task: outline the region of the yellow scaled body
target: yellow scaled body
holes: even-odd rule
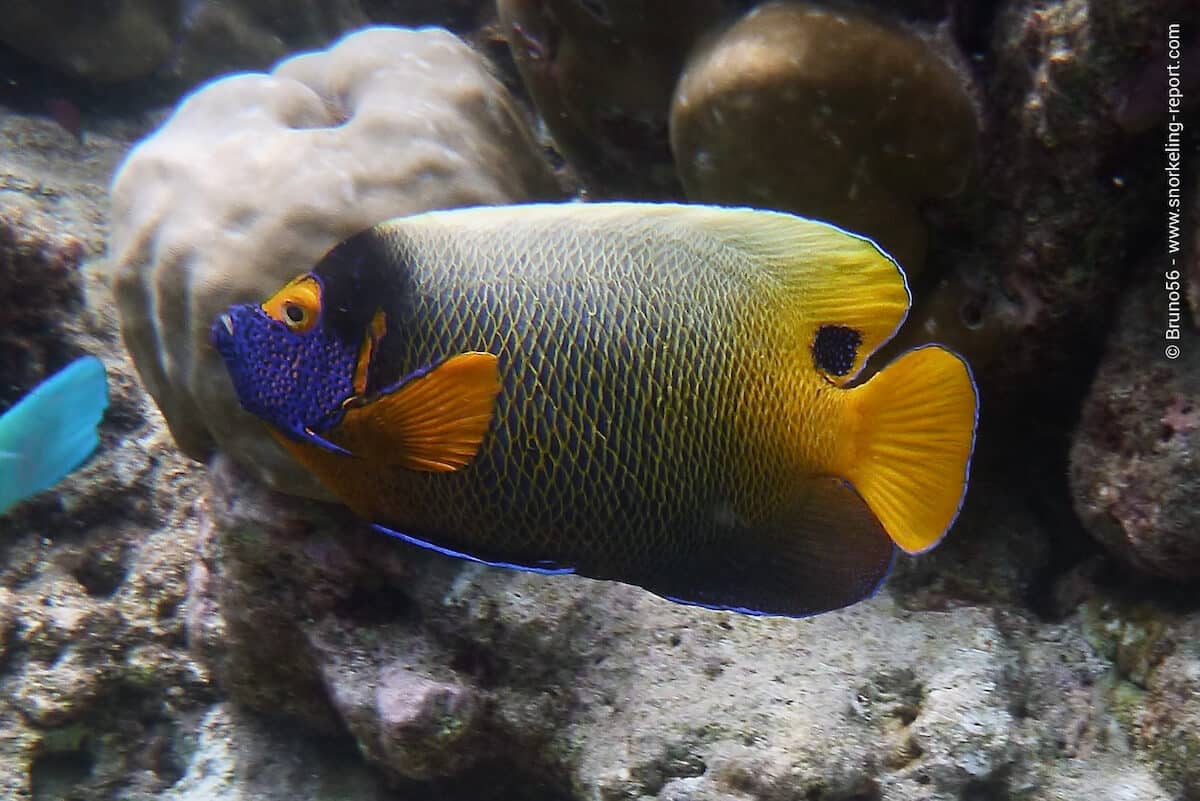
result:
[[[910,297],[901,270],[870,242],[824,224],[770,212],[665,205],[601,204],[480,209],[433,213],[384,223],[338,246],[305,280],[319,307],[306,325],[335,342],[353,336],[359,355],[344,416],[309,440],[280,433],[280,440],[354,511],[387,530],[431,547],[485,561],[631,582],[677,600],[756,613],[806,614],[850,603],[872,592],[889,569],[894,542],[913,553],[934,545],[954,519],[963,494],[975,423],[975,390],[962,360],[937,346],[911,352],[860,388],[846,389],[867,356],[894,333],[906,314]],[[263,309],[285,309],[291,295],[286,287]]]

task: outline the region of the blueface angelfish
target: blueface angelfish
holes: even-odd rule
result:
[[[0,417],[0,515],[27,497],[51,487],[81,464],[94,450],[99,442],[97,427],[108,404],[107,380],[103,363],[93,356],[83,356],[40,384]]]
[[[458,557],[535,571],[568,572],[634,584],[676,601],[749,613],[800,616],[841,607],[873,594],[890,569],[896,547],[914,554],[935,546],[954,521],[965,492],[977,418],[976,389],[965,361],[938,345],[909,351],[861,386],[848,387],[868,356],[891,337],[906,317],[911,298],[901,268],[869,241],[826,224],[776,212],[696,206],[623,203],[518,206],[442,211],[388,221],[348,239],[261,305],[235,305],[213,323],[212,334],[244,408],[266,421],[278,440],[352,510],[387,533]]]

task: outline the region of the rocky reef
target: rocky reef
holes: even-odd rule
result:
[[[551,578],[460,564],[427,552],[401,551],[337,509],[274,494],[248,482],[231,460],[210,466],[201,574],[188,598],[189,637],[240,703],[267,715],[283,714],[315,731],[343,721],[368,759],[391,776],[408,780],[453,779],[462,797],[575,798],[872,798],[1067,797],[1111,784],[1165,799],[1151,771],[1131,768],[1129,743],[1105,730],[1114,724],[1097,700],[1112,669],[1073,620],[1051,625],[998,600],[1023,578],[975,563],[992,587],[976,586],[976,604],[962,601],[962,588],[935,590],[918,574],[899,576],[885,597],[840,613],[799,621],[702,612],[672,604],[630,587],[571,577]],[[1025,511],[971,508],[967,522],[973,535],[1018,537],[1032,522]],[[968,573],[965,542],[936,569],[952,575]],[[1086,768],[1071,761],[1082,749],[1090,755]],[[258,633],[273,631],[269,645]]]
[[[93,83],[131,85],[143,91],[161,87],[187,87],[219,73],[263,68],[294,52],[324,45],[345,33],[368,25],[371,20],[409,25],[437,25],[468,30],[484,22],[480,3],[472,0],[449,0],[445,2],[388,2],[384,0],[310,0],[287,3],[260,2],[255,0],[137,0],[81,6],[62,1],[13,0],[0,18],[0,42],[53,69]]]
[[[58,4],[18,4],[0,24],[0,41],[83,81],[124,81],[129,103],[85,108],[82,131],[70,131],[41,104],[0,94],[0,409],[83,351],[103,357],[113,395],[97,455],[71,478],[0,517],[0,796],[18,801],[49,799],[630,799],[668,801],[1052,801],[1174,801],[1200,795],[1200,606],[1196,605],[1200,340],[1184,314],[1178,359],[1165,356],[1160,107],[1138,99],[1162,56],[1162,20],[1179,20],[1194,51],[1200,16],[1186,0],[1101,4],[1077,0],[829,5],[725,2],[691,4],[683,25],[627,2],[363,3],[305,3],[285,22],[262,3],[101,4],[68,30],[46,27]],[[797,136],[762,139],[765,165],[788,159],[788,144],[845,142],[850,150],[812,166],[840,175],[861,165],[904,186],[893,223],[912,235],[914,309],[895,349],[941,340],[966,352],[981,384],[983,423],[971,489],[960,521],[939,549],[900,565],[877,598],[807,620],[756,618],[675,605],[629,586],[471,566],[380,536],[331,503],[238,410],[204,336],[215,309],[271,291],[344,235],[383,217],[433,207],[557,197],[576,180],[584,197],[702,197],[691,168],[720,166],[721,201],[761,203],[752,167],[715,159],[719,127],[691,140],[698,119],[739,113],[737,99],[701,100],[723,75],[717,53],[805,28],[819,15],[854,29],[905,81],[894,149],[840,117],[814,130],[789,111]],[[843,66],[813,84],[799,68],[750,98],[776,112],[865,77]],[[444,31],[367,31],[317,54],[294,56],[298,46],[331,46],[344,30],[391,17],[473,31],[474,50]],[[221,80],[158,110],[146,98],[222,68],[271,66],[274,72]],[[943,174],[880,167],[895,150],[945,160]],[[936,136],[920,137],[922,102],[947,115]],[[225,53],[191,32],[240,30]],[[106,54],[85,40],[88,25],[96,37],[143,48]],[[751,29],[771,13],[802,17],[757,34]],[[1185,253],[1200,253],[1193,196]],[[1200,105],[1184,107],[1193,155]],[[847,39],[819,33],[812,53]]]
[[[956,194],[964,184],[974,155],[977,121],[965,80],[925,41],[886,19],[813,5],[783,2],[760,5],[694,51],[676,88],[671,109],[671,146],[689,200],[775,208],[830,221],[870,237],[896,258],[911,276],[920,271],[926,251],[926,232],[917,210],[922,200]]]
[[[499,0],[499,29],[506,38],[519,72],[559,150],[583,178],[594,197],[674,199],[682,194],[669,143],[668,120],[671,97],[691,46],[724,13],[721,0],[671,0],[649,4],[628,0],[581,2],[574,0]]]
[[[1112,336],[1086,402],[1071,452],[1071,478],[1080,517],[1098,539],[1131,564],[1149,573],[1175,579],[1200,579],[1200,462],[1200,341],[1191,332],[1176,343],[1163,339],[1163,282],[1156,277],[1135,287],[1123,303],[1116,332]],[[1175,344],[1181,356],[1170,360],[1163,351]]]

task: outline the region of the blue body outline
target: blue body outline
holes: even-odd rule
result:
[[[567,575],[576,573],[575,567],[543,568],[506,562],[490,561],[442,546],[437,545],[429,541],[400,532],[377,523],[370,523],[371,527],[378,531],[387,535],[426,549],[431,550],[443,555],[488,566],[541,574],[546,575]]]

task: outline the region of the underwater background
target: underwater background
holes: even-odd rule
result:
[[[0,799],[67,799],[476,799],[644,801],[1200,800],[1200,183],[1200,10],[1192,0],[932,0],[755,3],[750,0],[302,0],[129,0],[119,3],[0,0],[0,410],[85,353],[104,361],[109,393],[95,454],[65,480],[0,515]],[[943,342],[970,361],[980,394],[980,422],[967,503],[944,543],[928,554],[902,559],[876,597],[811,619],[761,618],[680,605],[625,584],[494,569],[449,558],[382,537],[338,505],[239,408],[207,329],[228,303],[262,299],[346,237],[385,218],[434,209],[573,199],[702,202],[779,209],[833,222],[882,244],[906,270],[914,301],[905,325],[869,368],[923,342]]]

